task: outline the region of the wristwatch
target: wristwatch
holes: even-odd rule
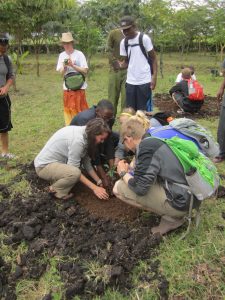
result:
[[[123,178],[127,173],[127,172],[123,170],[123,172],[122,170],[119,174],[120,178],[122,178],[123,180]]]

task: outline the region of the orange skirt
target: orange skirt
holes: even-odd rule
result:
[[[79,89],[81,90],[74,91],[70,91],[64,90],[63,98],[64,104],[64,114],[65,124],[68,125],[72,122],[71,121],[75,115],[76,115],[80,112],[89,108],[86,99],[85,90],[83,89]]]

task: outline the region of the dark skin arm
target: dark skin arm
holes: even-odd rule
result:
[[[156,86],[157,78],[157,72],[158,70],[157,57],[155,52],[152,48],[152,50],[148,52],[148,54],[152,61],[152,65],[153,71],[151,82],[151,89],[154,90]]]
[[[217,99],[217,100],[219,103],[222,99],[224,93],[225,87],[225,77],[224,80],[221,85],[217,93],[217,97],[216,95]]]

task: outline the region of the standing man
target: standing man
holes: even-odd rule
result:
[[[108,98],[112,103],[114,107],[114,112],[116,117],[117,112],[117,108],[120,96],[121,96],[121,111],[124,109],[125,105],[125,86],[127,70],[127,67],[122,65],[122,58],[120,55],[120,44],[121,40],[125,37],[121,29],[115,29],[111,31],[110,32],[108,38],[107,45],[109,62],[110,68],[109,73],[108,94]]]
[[[11,118],[11,102],[8,93],[10,87],[13,83],[14,76],[13,71],[11,60],[9,58],[6,54],[8,47],[9,42],[8,37],[4,34],[0,34],[0,137],[2,145],[2,149],[1,156],[8,159],[15,157],[9,151],[9,146],[8,131],[10,131],[12,127]]]
[[[156,54],[153,48],[152,42],[149,36],[138,31],[136,27],[135,20],[130,16],[124,16],[120,21],[120,25],[122,30],[125,37],[120,44],[120,55],[124,57],[123,67],[128,66],[127,76],[126,83],[126,107],[131,107],[136,110],[152,111],[152,105],[151,101],[152,95],[152,90],[154,90],[156,85],[157,75],[157,61]]]
[[[57,65],[56,70],[60,72],[64,77],[63,89],[64,91],[63,95],[64,107],[64,113],[65,125],[69,125],[73,117],[78,113],[86,109],[88,109],[88,105],[86,99],[85,90],[87,86],[86,80],[80,87],[76,89],[68,88],[65,83],[65,76],[68,74],[72,75],[72,72],[76,77],[76,74],[82,74],[84,79],[88,72],[88,67],[86,59],[84,55],[81,51],[74,49],[74,40],[72,34],[69,32],[66,33],[62,33],[62,37],[61,40],[64,50],[59,56]]]
[[[217,94],[217,98],[218,102],[222,101],[222,104],[220,114],[219,124],[217,133],[217,137],[220,148],[220,152],[219,156],[215,157],[213,161],[216,163],[221,163],[219,162],[225,161],[225,96],[224,92],[225,88],[225,78],[224,79]],[[223,71],[223,76],[225,77],[225,59],[222,64]]]

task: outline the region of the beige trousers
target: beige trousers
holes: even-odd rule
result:
[[[56,163],[51,163],[41,168],[36,168],[36,172],[39,177],[43,179],[51,182],[53,190],[57,193],[55,194],[57,198],[61,198],[67,195],[75,184],[77,181],[78,183],[81,173],[80,169],[74,166],[55,162]]]
[[[170,219],[170,217],[175,218],[181,218],[188,213],[181,211],[175,209],[169,204],[163,187],[157,184],[153,185],[145,196],[139,196],[132,191],[122,179],[115,183],[113,191],[116,196],[123,201],[129,204],[155,213],[165,218]]]

